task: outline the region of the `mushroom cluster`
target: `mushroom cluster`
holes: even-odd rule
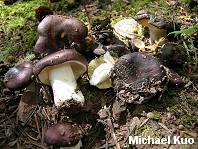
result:
[[[67,109],[67,114],[73,114],[80,111],[77,109],[81,109],[84,104],[84,97],[77,84],[77,80],[81,75],[87,71],[88,65],[87,59],[81,54],[85,51],[86,45],[85,38],[88,34],[88,30],[84,23],[77,19],[77,18],[58,15],[53,15],[53,13],[48,7],[42,6],[35,10],[36,14],[36,18],[39,23],[38,27],[38,31],[39,37],[34,48],[34,52],[36,60],[34,62],[28,61],[18,64],[9,70],[5,75],[4,81],[7,88],[14,91],[24,89],[34,81],[37,83],[41,83],[52,87],[54,103],[58,110],[63,107]],[[81,139],[82,137],[82,133],[78,125],[69,123],[63,123],[59,122],[59,123],[52,125],[45,133],[45,142],[50,145],[54,145],[62,148],[65,147],[69,149],[79,149],[82,145]]]
[[[53,15],[53,13],[47,6],[41,6],[35,10],[36,14],[36,18],[39,23],[38,28],[39,37],[36,43],[34,51],[35,57],[38,61],[34,62],[27,61],[17,65],[9,70],[6,74],[4,80],[7,87],[11,90],[19,90],[24,88],[28,86],[33,80],[34,76],[41,82],[52,87],[54,98],[54,102],[57,107],[60,107],[64,104],[73,104],[82,107],[84,103],[84,97],[82,93],[79,89],[77,85],[76,81],[81,75],[87,71],[88,63],[85,57],[81,55],[85,50],[86,45],[85,40],[86,35],[87,37],[88,30],[84,23],[76,18],[72,17],[67,17],[59,15]],[[70,108],[70,105],[66,106]]]

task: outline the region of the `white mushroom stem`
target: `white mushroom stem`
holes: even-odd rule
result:
[[[108,78],[110,77],[110,72],[112,68],[115,63],[114,59],[112,57],[109,53],[108,51],[104,54],[103,58],[105,62],[105,63],[100,64],[94,71],[91,77],[89,82],[90,84],[95,86],[100,83],[104,81]]]
[[[77,145],[69,147],[60,147],[60,149],[80,149],[82,146],[82,141],[80,140]]]
[[[150,38],[150,42],[149,40],[150,44],[152,44],[156,42],[154,41],[159,41],[159,39],[163,37],[166,38],[167,38],[167,30],[163,29],[159,29],[156,27],[150,27],[149,30]]]
[[[58,65],[49,71],[49,79],[53,90],[54,100],[56,106],[60,106],[66,101],[71,99],[75,100],[79,102],[83,105],[84,103],[84,97],[81,91],[77,89],[77,84],[73,72],[69,62],[64,64]]]

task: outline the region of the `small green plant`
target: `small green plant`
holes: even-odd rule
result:
[[[168,95],[172,96],[176,95],[176,91],[172,88],[169,88],[167,91]]]
[[[177,106],[171,106],[170,109],[171,112],[175,112],[175,111],[177,108]]]
[[[198,31],[198,24],[188,29],[181,30],[179,31],[175,31],[168,34],[174,34],[174,37],[178,36],[180,34],[184,34],[189,36],[190,37],[190,41],[192,48],[192,49],[194,53],[195,61],[195,65],[193,69],[190,74],[192,74],[197,68],[198,62],[197,51],[195,50],[197,50],[194,46],[192,38],[192,34],[196,31]],[[191,75],[192,78],[194,76],[194,77],[198,77],[198,74],[195,75]]]
[[[158,112],[156,113],[155,114],[153,119],[158,120],[159,120],[160,116],[160,113]]]

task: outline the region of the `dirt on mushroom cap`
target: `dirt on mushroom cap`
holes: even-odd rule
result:
[[[114,75],[115,77],[113,83],[114,87],[114,91],[117,93],[117,97],[120,99],[125,101],[129,103],[140,104],[148,100],[159,92],[163,90],[165,83],[166,85],[167,79],[166,74],[164,70],[161,66],[161,64],[157,59],[152,56],[148,54],[136,52],[134,52],[121,56],[118,60],[114,66]]]

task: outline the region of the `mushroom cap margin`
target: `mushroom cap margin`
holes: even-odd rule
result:
[[[61,50],[44,57],[44,58],[41,59],[34,65],[33,70],[34,75],[39,75],[42,71],[42,77],[38,77],[40,78],[44,78],[46,80],[42,81],[41,80],[39,81],[46,83],[44,84],[50,85],[49,78],[49,77],[48,73],[51,68],[57,65],[66,63],[70,63],[72,69],[74,74],[75,79],[78,79],[80,76],[81,75],[86,72],[88,67],[88,63],[85,57],[83,56],[75,50],[73,49],[64,49],[66,50]]]

